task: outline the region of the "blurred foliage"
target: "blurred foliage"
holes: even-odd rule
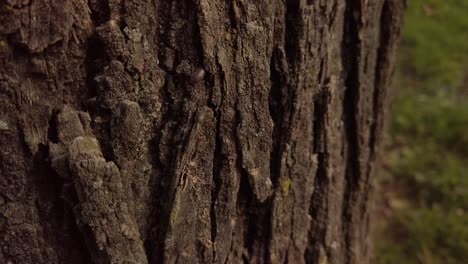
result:
[[[466,250],[468,246],[467,235],[468,237],[468,222],[467,217],[457,212],[448,212],[438,207],[432,208],[422,208],[409,210],[396,216],[396,222],[392,228],[386,231],[394,231],[399,228],[399,243],[387,241],[382,241],[384,246],[379,249],[378,263],[398,263],[451,264],[466,263]],[[386,235],[394,236],[394,233]]]
[[[413,73],[413,77],[416,77],[422,84],[438,89],[446,85],[457,85],[462,78],[467,65],[468,57],[468,17],[467,13],[468,7],[468,1],[464,0],[410,0],[403,34],[402,57],[402,68]]]
[[[377,263],[419,263],[423,264],[468,263],[468,14],[468,0],[410,0],[408,8],[400,55],[400,65],[398,94],[393,106],[389,140],[384,162],[386,168],[379,177],[384,202],[389,208],[383,217],[385,221],[379,224],[378,236],[376,238],[377,249],[375,253]]]

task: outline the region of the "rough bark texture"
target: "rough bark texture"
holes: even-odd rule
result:
[[[201,0],[73,0],[55,1],[33,0],[5,0],[0,6],[0,263],[367,263],[370,255],[369,230],[371,179],[378,154],[387,102],[387,89],[394,63],[394,55],[402,22],[405,0],[293,0],[289,1]]]

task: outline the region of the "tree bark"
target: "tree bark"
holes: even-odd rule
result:
[[[0,263],[350,263],[368,263],[371,252],[369,236],[372,175],[377,161],[388,101],[388,89],[406,0],[261,1],[159,0],[69,0],[59,1],[29,0],[5,0],[0,5]]]

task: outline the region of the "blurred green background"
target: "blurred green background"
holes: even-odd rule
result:
[[[377,177],[379,182],[377,218],[375,262],[380,264],[395,263],[420,263],[424,264],[449,263],[468,263],[468,10],[468,0],[409,0],[402,43],[399,54],[400,64],[395,84],[396,96],[393,102],[389,136],[383,158],[383,168]]]

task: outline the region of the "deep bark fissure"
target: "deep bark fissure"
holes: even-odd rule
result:
[[[237,166],[240,172],[241,179],[240,180],[240,185],[238,193],[237,202],[238,207],[237,209],[239,213],[237,214],[239,218],[245,221],[244,240],[245,248],[250,257],[252,253],[253,249],[253,245],[257,234],[256,225],[256,220],[257,216],[256,212],[252,212],[253,205],[254,199],[250,183],[249,182],[248,175],[247,171],[243,168],[242,163],[242,159],[238,159]],[[242,157],[242,151],[239,136],[237,131],[236,136],[236,146],[239,157]],[[237,129],[240,124],[241,122],[240,110],[239,112],[238,102],[236,102],[236,122],[235,122]],[[249,263],[248,261],[245,263]]]
[[[326,67],[325,65],[326,59],[321,59],[318,74],[318,78],[320,85],[319,89],[313,98],[313,116],[312,129],[313,133],[312,138],[313,140],[312,145],[313,153],[317,154],[318,159],[317,170],[314,179],[314,187],[313,192],[310,198],[309,214],[312,216],[311,227],[308,231],[308,239],[309,243],[304,255],[305,259],[309,262],[314,263],[321,261],[321,251],[325,250],[327,255],[329,252],[326,247],[325,236],[327,226],[326,224],[328,216],[327,210],[329,187],[329,174],[328,170],[329,150],[328,150],[326,125],[327,121],[328,109],[330,102],[330,79],[326,75]]]
[[[210,107],[213,111],[215,116],[215,125],[216,129],[215,136],[216,137],[215,142],[213,157],[213,166],[212,170],[213,174],[213,185],[211,193],[210,215],[211,223],[211,239],[213,243],[213,264],[216,260],[217,256],[215,241],[216,243],[217,231],[216,204],[220,192],[222,187],[221,177],[222,177],[221,171],[227,158],[222,151],[223,141],[221,135],[221,130],[222,116],[221,109],[226,105],[224,100],[226,91],[225,90],[225,78],[222,67],[217,59],[217,67],[218,72],[221,72],[221,84],[220,91],[221,89],[220,98],[220,105],[217,106],[213,105],[214,92],[215,91],[211,90],[210,97]],[[214,87],[213,81],[209,78],[210,87]]]
[[[286,1],[285,6],[285,47],[286,59],[289,65],[294,66],[298,64],[300,59],[299,54],[299,45],[300,33],[303,28],[301,17],[300,1]]]
[[[89,1],[89,5],[91,12],[91,20],[95,23],[93,24],[97,27],[103,24],[109,20],[110,20],[111,14],[111,10],[109,4],[109,0],[100,0],[98,1]]]
[[[314,191],[311,197],[311,200],[309,213],[312,218],[312,225],[310,229],[308,238],[309,242],[304,257],[308,263],[319,263],[321,255],[321,249],[325,249],[328,255],[328,251],[325,247],[325,237],[327,217],[327,196],[329,181],[327,174],[327,160],[328,158],[326,153],[318,153],[318,165],[314,183]]]
[[[271,180],[276,188],[281,170],[281,158],[283,151],[282,144],[284,140],[284,134],[283,136],[284,127],[283,123],[284,117],[283,103],[284,91],[288,85],[286,80],[285,71],[286,69],[282,69],[281,60],[282,59],[278,46],[273,52],[270,64],[270,75],[271,85],[269,97],[269,109],[273,124],[272,148],[271,152],[270,165]]]
[[[79,231],[72,212],[72,206],[77,205],[77,200],[71,201],[66,199],[63,195],[73,196],[73,193],[64,193],[64,186],[67,182],[59,177],[52,168],[48,159],[49,155],[47,146],[41,145],[38,151],[34,157],[34,163],[33,168],[37,176],[35,183],[37,187],[38,196],[35,202],[35,206],[38,212],[38,220],[44,233],[45,241],[48,245],[54,245],[61,243],[73,244],[84,251],[83,257],[83,261],[91,260],[91,256],[87,252],[83,239],[87,239]],[[68,231],[70,238],[66,240],[62,239],[58,236],[54,227],[60,227],[62,231]],[[53,206],[50,208],[43,207],[46,205]],[[73,205],[68,203],[73,201]]]
[[[343,104],[344,114],[344,122],[348,144],[346,146],[347,152],[346,156],[347,158],[345,168],[345,185],[343,209],[343,223],[345,239],[344,243],[345,245],[346,263],[352,263],[351,234],[353,226],[351,215],[352,206],[356,206],[353,195],[356,190],[359,179],[360,172],[359,143],[359,136],[357,120],[360,83],[359,78],[359,58],[361,55],[361,43],[359,37],[359,20],[362,8],[360,2],[352,0],[346,2],[343,37],[342,59],[344,67],[345,92]]]
[[[395,21],[401,20],[402,16],[397,13],[406,7],[406,1],[399,3],[395,3],[389,0],[385,0],[380,11],[379,45],[377,49],[377,61],[375,67],[374,92],[373,99],[373,118],[374,122],[371,128],[371,135],[369,145],[372,157],[376,160],[377,150],[380,144],[378,136],[382,136],[379,133],[384,130],[386,118],[386,105],[388,105],[388,95],[389,75],[393,73],[393,66],[391,59],[398,41],[396,38],[400,35],[398,23],[395,25]]]
[[[379,69],[383,68],[383,67],[386,62],[386,58],[389,52],[388,49],[390,34],[388,29],[389,25],[387,23],[392,22],[388,19],[389,13],[388,15],[389,4],[387,0],[385,0],[381,10],[380,11],[381,17],[380,21],[379,38],[379,45],[377,49],[377,55],[375,67],[374,71],[375,73],[374,85],[373,102],[373,122],[371,126],[371,131],[370,138],[369,142],[370,154],[371,159],[374,159],[377,143],[376,135],[379,123],[381,122],[378,115],[384,114],[379,111],[385,111],[382,108],[382,99],[384,99],[385,94],[384,87],[381,87],[381,72]]]
[[[86,75],[87,77],[86,81],[87,91],[87,95],[88,100],[97,96],[98,96],[98,85],[94,79],[102,70],[103,65],[103,61],[107,60],[105,55],[105,51],[104,47],[95,34],[88,40],[88,44],[86,58],[86,67],[87,71]],[[92,109],[97,106],[92,105],[91,106],[89,102],[87,108]]]
[[[221,175],[220,172],[222,164],[221,156],[222,158],[221,149],[222,140],[220,136],[220,126],[221,120],[219,111],[216,116],[216,138],[214,151],[213,156],[214,156],[213,163],[213,185],[211,193],[210,217],[211,221],[211,239],[213,243],[213,263],[215,262],[216,256],[216,251],[214,243],[216,240],[217,230],[216,207],[216,201],[219,195],[221,188],[221,184],[220,179]]]
[[[326,138],[326,120],[328,108],[327,110],[330,98],[329,92],[327,88],[323,88],[314,96],[313,105],[313,111],[314,115],[313,124],[313,149],[314,153],[327,153],[326,146],[327,145]]]
[[[284,69],[282,64],[285,60],[284,53],[281,52],[279,47],[275,47],[272,54],[270,62],[270,76],[271,86],[269,94],[269,110],[270,116],[273,122],[272,143],[272,147],[270,155],[270,178],[275,189],[279,187],[278,186],[282,168],[281,163],[281,159],[284,149],[283,145],[284,143],[284,133],[285,127],[283,123],[284,119],[284,99],[284,92],[288,84],[286,80],[286,73],[287,69]],[[270,242],[272,237],[272,216],[273,206],[269,202],[268,207],[269,209],[267,214],[268,224],[268,236],[264,258],[269,261]]]
[[[38,151],[33,158],[33,170],[37,176],[34,182],[37,189],[38,196],[35,201],[35,206],[37,210],[39,223],[43,231],[45,240],[47,244],[52,246],[66,244],[78,248],[83,252],[82,261],[91,261],[92,257],[87,247],[89,238],[84,233],[80,232],[83,228],[77,221],[74,216],[74,207],[78,205],[78,198],[71,179],[62,177],[58,175],[51,165],[51,158],[48,146],[40,143]],[[58,143],[57,120],[58,110],[54,110],[51,114],[48,124],[47,135],[49,142]],[[64,237],[59,235],[54,228],[56,228],[69,235]],[[59,251],[59,248],[54,249]]]

